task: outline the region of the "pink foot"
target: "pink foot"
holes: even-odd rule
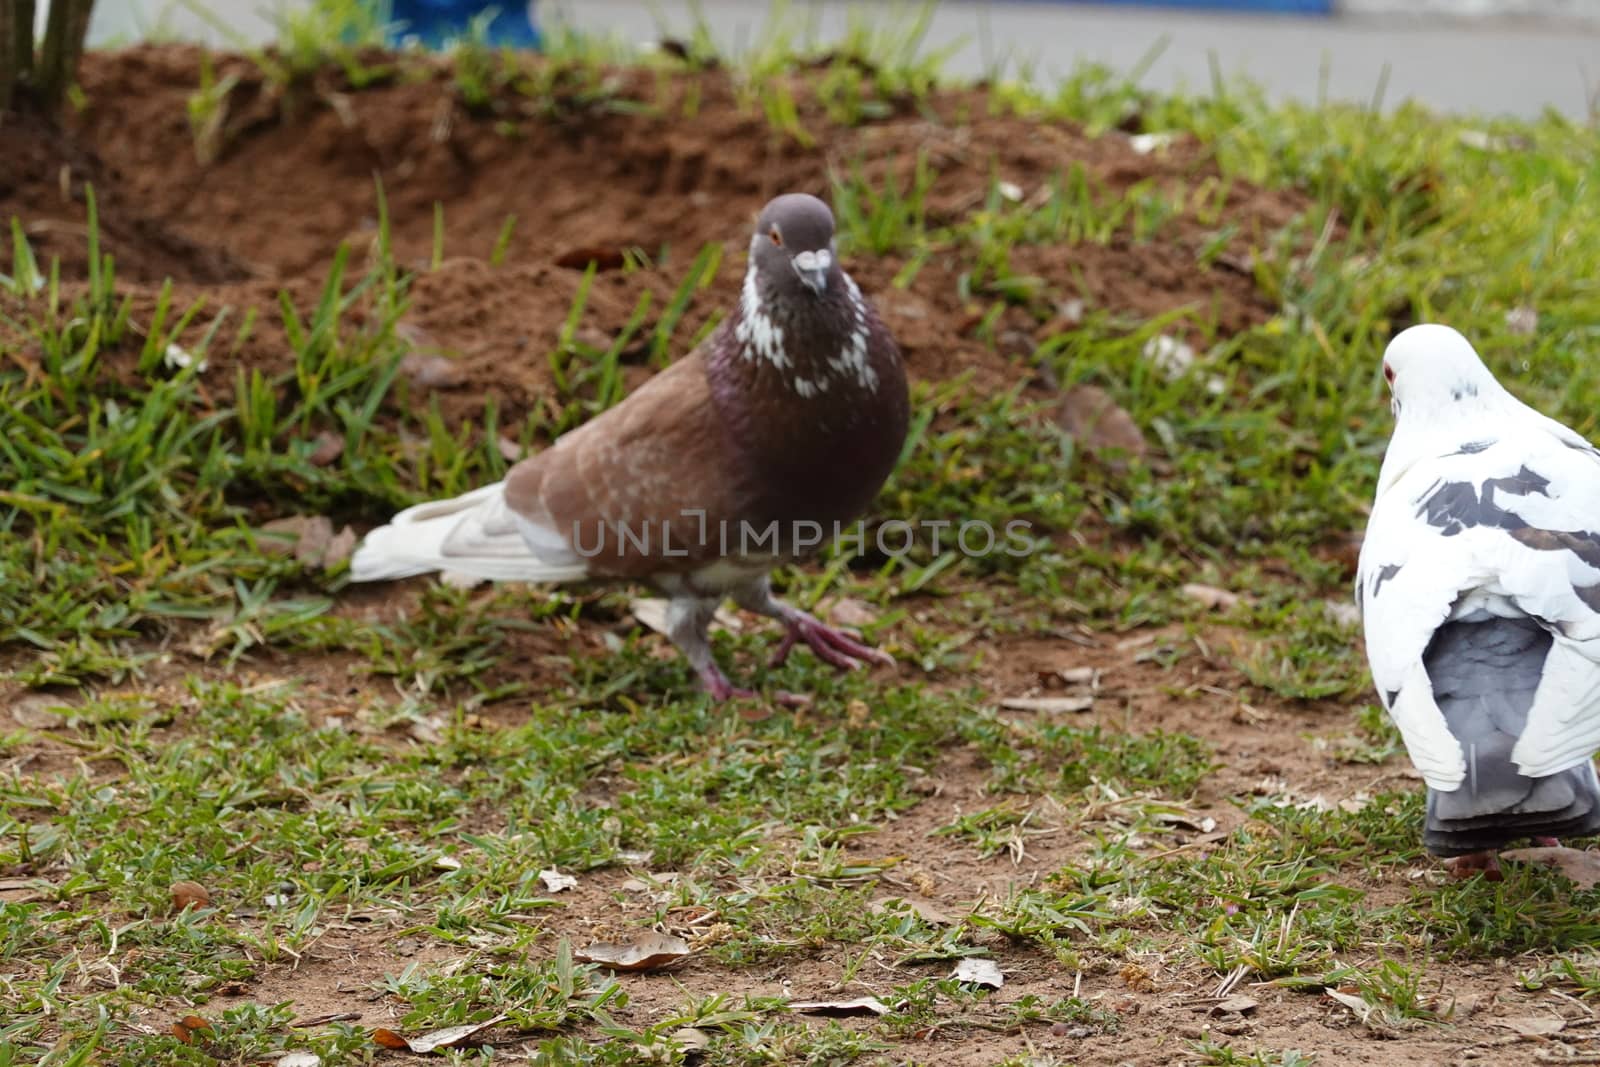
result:
[[[786,618],[786,631],[771,660],[771,666],[782,665],[797,642],[804,641],[818,658],[840,670],[851,670],[864,663],[893,667],[895,660],[887,653],[864,644],[846,633],[828,626],[806,613],[797,611]]]
[[[1463,855],[1445,861],[1445,866],[1453,878],[1466,879],[1480,872],[1487,881],[1502,881],[1504,876],[1496,853],[1491,850]]]
[[[721,702],[743,699],[761,699],[763,695],[751,689],[734,686],[722,671],[713,664],[700,673],[700,679],[703,686],[714,701]],[[781,706],[797,708],[810,706],[812,700],[808,695],[792,693],[780,690],[773,694],[772,700]]]
[[[1561,847],[1558,839],[1554,837],[1545,836],[1531,838],[1535,847],[1554,848]]]

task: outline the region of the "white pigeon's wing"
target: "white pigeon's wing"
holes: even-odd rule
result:
[[[1434,788],[1455,789],[1465,775],[1465,758],[1436,705],[1421,660],[1435,630],[1446,620],[1482,608],[1497,614],[1531,615],[1555,634],[1543,679],[1513,759],[1529,775],[1551,773],[1577,764],[1600,747],[1600,538],[1600,525],[1600,455],[1569,430],[1560,438],[1535,423],[1506,427],[1502,439],[1477,443],[1417,463],[1376,502],[1362,551],[1358,586],[1373,677],[1418,769]]]
[[[1445,622],[1462,593],[1467,561],[1462,544],[1435,544],[1438,536],[1416,517],[1404,481],[1378,500],[1371,515],[1360,555],[1357,585],[1369,664],[1381,700],[1400,732],[1413,762],[1430,786],[1447,791],[1456,788],[1466,775],[1466,757],[1435,701],[1422,664],[1422,657],[1437,628]]]

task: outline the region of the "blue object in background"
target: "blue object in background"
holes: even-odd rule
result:
[[[501,0],[497,3],[486,0],[388,0],[391,42],[398,44],[414,39],[426,48],[437,50],[447,46],[451,41],[470,36],[475,21],[493,13],[487,25],[485,43],[497,47],[539,50],[541,38],[534,20],[534,0]]]

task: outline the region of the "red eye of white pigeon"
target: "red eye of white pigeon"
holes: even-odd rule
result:
[[[1387,383],[1392,387],[1395,379],[1395,374],[1390,364],[1384,363],[1383,368],[1383,373]]]

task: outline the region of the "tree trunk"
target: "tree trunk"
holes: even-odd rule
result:
[[[51,112],[59,107],[75,75],[84,45],[94,0],[51,0],[37,82],[41,104]]]

